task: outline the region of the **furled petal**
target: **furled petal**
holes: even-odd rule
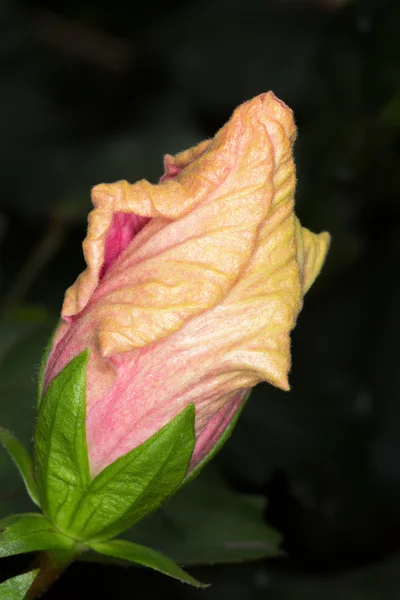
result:
[[[295,133],[291,111],[270,93],[242,105],[235,112],[231,120],[218,133],[211,143],[201,145],[192,150],[167,161],[167,173],[184,166],[174,179],[169,179],[154,187],[144,180],[131,186],[126,182],[97,186],[92,193],[95,208],[91,215],[88,234],[84,244],[88,268],[75,285],[67,292],[63,309],[63,317],[72,316],[83,309],[91,296],[93,301],[101,299],[97,312],[99,342],[103,355],[108,356],[150,344],[177,330],[191,318],[221,303],[245,270],[257,244],[259,228],[268,215],[274,196],[282,194],[287,183],[276,178],[277,171],[291,159],[291,146]],[[152,218],[153,235],[145,242],[147,226],[133,241],[98,286],[101,246],[105,239],[115,211]],[[156,232],[161,219],[162,228]]]
[[[302,305],[303,297],[321,268],[329,243],[329,234],[315,235],[302,227],[294,215],[295,170],[292,152],[296,131],[291,110],[270,92],[241,105],[214,138],[176,156],[165,156],[165,173],[158,186],[144,181],[131,185],[126,182],[96,186],[92,194],[94,209],[90,215],[88,234],[84,244],[87,269],[67,292],[63,309],[64,322],[56,334],[46,370],[45,385],[75,356],[88,347],[90,351],[87,380],[87,437],[91,471],[93,475],[125,453],[140,445],[193,401],[196,409],[196,442],[191,469],[212,449],[250,388],[262,380],[287,390],[290,365],[290,334]]]
[[[204,140],[193,148],[184,151],[175,156],[167,154],[164,159],[164,168],[165,172],[160,181],[161,183],[170,179],[174,179],[177,175],[193,161],[201,156],[209,146],[212,140]]]
[[[133,214],[115,212],[110,227],[107,232],[105,243],[104,255],[102,267],[98,277],[101,279],[118,258],[123,251],[150,219]]]

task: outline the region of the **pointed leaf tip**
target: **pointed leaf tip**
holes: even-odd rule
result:
[[[40,507],[40,503],[38,493],[36,482],[34,476],[33,460],[23,445],[11,432],[0,426],[0,443],[2,443],[10,455],[18,469],[23,480],[27,491],[30,497],[36,506]]]
[[[107,542],[91,544],[92,549],[101,554],[151,568],[162,573],[178,580],[198,588],[204,588],[209,586],[209,584],[204,584],[197,580],[187,573],[173,561],[164,555],[148,547],[132,543],[125,540],[114,540]]]
[[[90,483],[90,476],[86,437],[86,374],[89,351],[85,350],[71,361],[50,383],[40,404],[35,431],[35,462],[38,490],[44,513],[63,531],[67,531],[71,517],[80,501],[83,492]]]

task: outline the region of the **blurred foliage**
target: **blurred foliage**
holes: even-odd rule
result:
[[[255,390],[232,437],[216,461],[219,473],[231,484],[229,490],[212,471],[183,491],[137,535],[143,543],[152,530],[160,549],[179,555],[175,518],[193,525],[192,562],[198,562],[208,540],[221,553],[220,543],[234,530],[247,543],[264,537],[270,525],[282,533],[286,557],[239,566],[216,567],[194,575],[214,585],[205,592],[197,592],[142,571],[75,564],[47,597],[87,598],[78,581],[85,577],[100,598],[126,598],[132,586],[146,586],[146,598],[158,597],[161,585],[166,598],[217,597],[275,600],[394,600],[400,597],[400,419],[398,368],[400,356],[400,177],[400,3],[396,0],[357,0],[342,2],[287,0],[155,0],[137,4],[88,0],[51,2],[6,2],[0,6],[1,105],[0,306],[2,310],[0,356],[1,413],[14,431],[29,440],[33,424],[34,377],[46,339],[56,321],[64,290],[82,269],[81,247],[92,184],[119,178],[158,180],[163,153],[179,151],[216,132],[239,102],[270,88],[294,109],[299,131],[295,154],[298,170],[297,211],[304,225],[316,231],[329,230],[334,238],[326,269],[309,294],[293,337],[292,392],[286,394],[262,385]],[[14,487],[5,453],[0,453],[0,512],[12,503],[16,510],[26,510],[24,490]]]
[[[262,520],[266,505],[265,497],[246,494],[230,491],[210,465],[202,475],[186,487],[164,505],[160,510],[137,524],[124,536],[133,541],[154,547],[183,564],[210,564],[240,561],[280,555],[279,547],[282,537]]]

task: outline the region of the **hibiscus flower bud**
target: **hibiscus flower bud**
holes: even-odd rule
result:
[[[88,347],[86,436],[92,476],[152,436],[190,404],[194,403],[196,444],[189,469],[193,468],[211,451],[239,409],[250,388],[263,380],[287,391],[290,365],[290,334],[303,303],[303,297],[321,269],[330,242],[328,233],[316,235],[301,226],[294,213],[295,171],[292,149],[296,134],[292,111],[270,91],[241,105],[215,137],[177,155],[164,157],[165,173],[157,186],[143,180],[133,184],[123,181],[95,186],[92,191],[93,206],[83,247],[87,268],[65,294],[61,323],[55,335],[45,371],[44,388],[75,357]]]

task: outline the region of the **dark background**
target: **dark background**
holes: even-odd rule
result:
[[[295,150],[298,173],[297,213],[304,225],[315,231],[330,230],[333,244],[323,274],[309,293],[293,337],[292,390],[288,395],[264,384],[256,387],[234,434],[215,463],[232,492],[269,498],[263,518],[283,535],[284,557],[242,564],[188,568],[193,574],[213,584],[207,591],[196,591],[145,570],[93,564],[74,564],[45,598],[159,598],[223,598],[257,600],[394,600],[400,597],[400,408],[399,388],[400,330],[400,3],[396,0],[315,0],[236,0],[108,2],[96,0],[49,2],[3,1],[0,8],[0,190],[0,400],[2,420],[29,435],[32,429],[33,381],[44,342],[57,318],[64,290],[84,267],[81,249],[92,184],[124,178],[158,180],[164,154],[182,150],[215,133],[239,103],[270,88],[294,109],[299,132]],[[0,570],[0,578],[17,573],[25,559],[9,559]],[[205,502],[196,527],[216,510]]]

